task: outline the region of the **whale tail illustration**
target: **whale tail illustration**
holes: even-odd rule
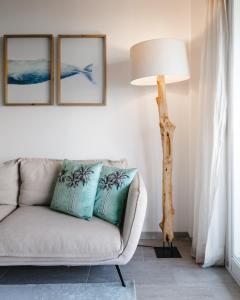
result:
[[[8,84],[21,85],[39,84],[50,80],[49,67],[49,61],[42,59],[38,59],[36,60],[8,60]],[[93,64],[89,64],[83,69],[80,68],[73,65],[66,64],[61,62],[61,79],[63,79],[80,74],[85,75],[86,79],[90,81],[93,85],[96,83],[93,77]]]
[[[93,64],[90,64],[86,66],[83,70],[84,71],[83,73],[87,78],[87,79],[93,83],[95,83],[93,78],[92,75],[92,70]]]

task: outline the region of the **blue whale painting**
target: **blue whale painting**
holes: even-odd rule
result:
[[[23,85],[38,84],[50,80],[49,61],[42,59],[37,60],[8,60],[8,84]],[[88,64],[83,70],[75,66],[62,63],[61,66],[61,79],[80,74],[83,74],[91,83],[95,83],[92,76],[92,70],[93,64]]]

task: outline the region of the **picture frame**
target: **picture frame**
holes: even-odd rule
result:
[[[86,34],[70,35],[64,35],[58,35],[57,44],[57,105],[74,106],[102,106],[106,105],[107,68],[106,49],[106,35],[98,34],[94,34],[90,35]]]
[[[3,99],[4,105],[12,106],[54,105],[54,39],[52,34],[12,34],[3,36]]]

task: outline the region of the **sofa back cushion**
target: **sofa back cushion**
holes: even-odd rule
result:
[[[21,184],[20,189],[19,204],[20,206],[29,205],[48,205],[50,202],[52,197],[57,176],[61,169],[62,164],[60,160],[36,159],[25,159],[20,161],[20,176]]]
[[[0,166],[0,205],[17,205],[17,201],[19,189],[19,184],[18,167],[17,162],[13,161],[8,161],[10,162],[1,163]]]
[[[61,170],[63,164],[63,160],[45,159],[34,159],[20,159],[20,175],[21,183],[19,201],[19,206],[32,205],[50,205],[51,200],[53,196],[54,190],[58,175]],[[101,162],[105,165],[110,166],[114,166],[122,168],[126,168],[127,164],[126,160],[113,161],[109,160],[78,160],[76,161],[88,164],[99,162]]]

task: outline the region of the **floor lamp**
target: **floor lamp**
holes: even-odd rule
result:
[[[142,86],[157,85],[158,96],[156,98],[159,114],[159,121],[163,152],[162,181],[162,201],[163,217],[161,222],[159,225],[163,233],[163,247],[155,247],[155,250],[157,257],[181,257],[181,256],[177,248],[172,246],[172,242],[174,238],[173,226],[174,216],[174,210],[172,200],[172,164],[173,134],[176,126],[169,120],[165,89],[165,84],[168,84],[185,80],[189,78],[189,71],[187,55],[185,43],[181,40],[175,39],[168,39],[162,38],[140,42],[130,48],[131,68],[131,84]],[[165,247],[165,243],[168,243],[168,247]]]

